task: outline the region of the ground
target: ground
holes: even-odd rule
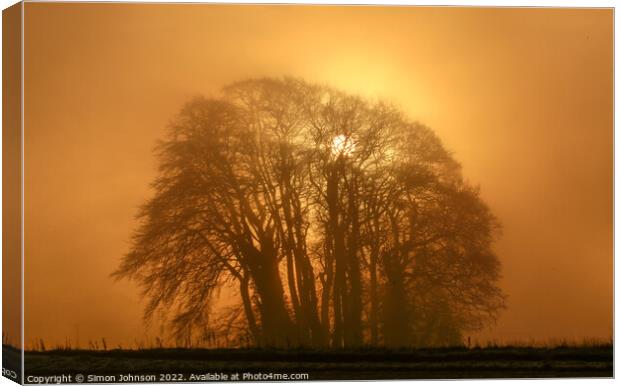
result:
[[[153,376],[158,381],[187,381],[222,380],[223,375],[230,379],[237,372],[241,380],[251,380],[247,374],[252,374],[253,380],[273,374],[277,377],[281,374],[308,374],[308,380],[388,379],[509,378],[588,377],[613,377],[613,345],[606,345],[545,348],[515,347],[408,349],[392,350],[372,348],[352,350],[311,350],[235,349],[162,349],[97,351],[77,350],[62,350],[39,352],[25,352],[26,383],[33,383],[27,376],[73,375],[82,374],[87,383],[89,374],[93,381],[103,382],[136,381],[121,375],[140,376]]]

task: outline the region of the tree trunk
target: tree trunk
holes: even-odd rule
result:
[[[255,342],[257,346],[261,346],[264,344],[262,335],[257,324],[255,315],[252,307],[251,300],[249,292],[249,275],[244,275],[240,281],[240,292],[243,303],[244,310],[248,324],[249,329]]]
[[[330,312],[330,299],[334,299],[331,295],[333,294],[334,266],[332,239],[328,235],[327,229],[326,228],[325,242],[326,242],[324,254],[325,254],[325,265],[324,278],[322,278],[321,310],[321,321],[325,340],[329,336],[331,327]]]
[[[393,260],[393,257],[386,256],[384,259],[385,263],[386,283],[385,292],[385,296],[383,304],[383,334],[385,347],[401,347],[406,345],[410,339],[409,328],[409,317],[407,309],[407,298],[402,276],[400,269]]]
[[[345,345],[348,347],[358,347],[362,345],[362,295],[359,253],[360,226],[359,221],[359,211],[357,201],[357,190],[356,181],[354,175],[348,188],[348,200],[350,229],[348,237],[347,254],[347,270],[349,285],[347,300],[348,307],[347,311],[345,329],[346,334]]]
[[[377,261],[378,249],[374,244],[371,248],[371,252],[369,257],[370,283],[370,320],[371,346],[378,346],[378,300],[377,277]]]
[[[286,347],[297,346],[299,341],[292,322],[288,313],[284,297],[284,291],[280,275],[278,262],[274,251],[269,245],[263,245],[263,250],[259,251],[253,246],[249,245],[245,249],[244,253],[248,262],[248,266],[255,286],[255,289],[260,299],[260,306],[261,326],[263,338],[265,345],[271,347]]]
[[[344,342],[344,315],[347,309],[346,304],[346,262],[344,232],[340,221],[339,194],[339,181],[340,175],[339,170],[341,165],[337,164],[332,167],[328,177],[326,193],[327,197],[329,232],[333,242],[333,254],[335,269],[335,279],[333,285],[333,290],[334,330],[332,340],[332,346],[339,348],[343,346]]]

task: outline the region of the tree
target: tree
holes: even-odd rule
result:
[[[331,88],[289,78],[248,80],[226,87],[218,99],[197,98],[188,103],[170,126],[168,137],[158,144],[159,175],[153,185],[156,195],[141,208],[139,227],[115,277],[136,280],[149,300],[144,316],[151,318],[157,310],[173,318],[170,322],[177,337],[191,335],[192,328],[205,332],[215,325],[213,304],[221,288],[231,284],[237,287],[239,306],[226,312],[228,326],[237,322],[255,345],[283,347],[298,346],[425,345],[456,344],[462,331],[476,329],[493,320],[504,305],[504,297],[496,284],[499,277],[499,261],[491,249],[499,224],[479,197],[478,191],[463,181],[459,167],[429,128],[407,120],[397,108],[382,102],[372,103]]]

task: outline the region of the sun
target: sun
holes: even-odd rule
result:
[[[331,146],[332,153],[337,156],[342,155],[346,156],[351,154],[355,149],[355,143],[350,136],[345,135],[341,134],[333,138]]]

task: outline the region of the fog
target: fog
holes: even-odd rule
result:
[[[105,337],[110,346],[131,345],[160,333],[155,325],[147,329],[143,323],[141,294],[133,283],[109,278],[128,249],[138,207],[152,194],[149,185],[156,176],[155,142],[163,137],[167,125],[186,101],[197,95],[217,95],[219,88],[239,79],[268,76],[292,76],[327,84],[370,98],[390,99],[411,117],[432,128],[463,167],[465,178],[480,186],[482,196],[502,223],[502,236],[495,246],[503,266],[501,287],[508,296],[507,307],[495,325],[471,336],[478,340],[517,341],[595,338],[608,339],[612,336],[613,282],[612,196],[613,122],[613,10],[301,6],[236,6],[183,4],[63,4],[25,3],[25,345],[41,338],[49,344],[71,341],[74,346]]]

